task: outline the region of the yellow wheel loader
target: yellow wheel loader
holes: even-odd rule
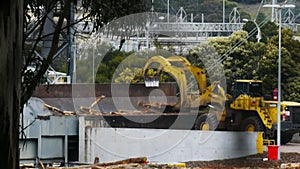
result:
[[[179,94],[178,95],[179,98],[177,103],[172,105],[167,105],[168,109],[165,109],[172,112],[181,110],[185,111],[186,110],[192,111],[199,110],[194,125],[194,129],[207,130],[213,130],[217,129],[221,130],[246,131],[263,131],[266,138],[273,138],[275,137],[277,122],[277,102],[273,101],[265,101],[263,96],[262,87],[262,81],[258,80],[235,80],[233,94],[228,95],[221,86],[219,82],[211,82],[211,86],[207,86],[207,80],[205,71],[203,69],[193,66],[186,58],[179,56],[174,56],[166,58],[159,56],[152,56],[146,63],[143,70],[145,83],[146,87],[158,87],[160,77],[163,73],[168,74],[177,82]],[[293,134],[300,132],[300,103],[290,102],[281,102],[282,129],[282,143],[284,144],[288,142],[292,139]],[[150,69],[154,70],[155,74],[150,74],[148,73]]]

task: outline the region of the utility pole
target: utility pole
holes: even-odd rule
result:
[[[151,12],[154,12],[154,0],[152,0],[151,8]]]
[[[69,36],[68,38],[69,42],[69,47],[68,51],[69,57],[68,69],[67,74],[71,77],[70,82],[72,83],[76,82],[74,80],[75,72],[76,70],[74,68],[76,63],[75,62],[75,53],[74,48],[75,44],[74,39],[74,35],[75,31],[73,25],[75,16],[74,18],[75,9],[74,4],[75,3],[71,2],[70,9],[68,24],[73,26],[70,26],[69,29]]]
[[[223,0],[223,23],[225,23],[225,0]]]
[[[275,7],[274,7],[276,3],[277,5],[277,0],[272,0],[272,10],[271,21],[274,22],[276,14],[275,16]]]
[[[273,9],[277,9],[278,11],[278,21],[279,25],[278,42],[278,93],[277,112],[277,136],[278,156],[278,160],[280,160],[280,153],[281,135],[281,96],[281,36],[282,22],[281,13],[283,8],[294,8],[295,6],[296,5],[288,4],[279,5],[277,4],[273,4],[271,5],[268,4],[263,6],[264,7],[270,7]],[[273,0],[274,3],[275,0]],[[271,13],[273,14],[273,12]],[[271,16],[273,17],[273,15]]]
[[[170,9],[169,11],[170,2],[169,1],[171,0],[167,0],[167,21],[169,24],[169,19]]]

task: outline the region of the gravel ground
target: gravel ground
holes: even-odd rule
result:
[[[300,151],[299,153],[293,152],[285,153],[287,152],[282,152],[281,155],[281,160],[277,161],[277,160],[268,161],[264,161],[264,159],[267,159],[268,155],[266,151],[262,154],[253,155],[249,156],[240,158],[223,160],[205,161],[194,161],[188,162],[186,163],[188,168],[214,168],[212,169],[219,168],[225,169],[242,168],[279,168],[285,166],[281,164],[296,163],[300,163]],[[300,167],[287,167],[290,168],[300,168]]]

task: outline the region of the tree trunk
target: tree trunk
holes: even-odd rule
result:
[[[5,1],[0,1],[0,80],[0,143],[0,148],[1,156],[0,160],[1,168],[14,169],[19,168],[19,147],[18,143],[19,135],[19,123],[20,105],[21,83],[20,72],[21,74],[22,59],[23,25],[23,0],[7,0]]]

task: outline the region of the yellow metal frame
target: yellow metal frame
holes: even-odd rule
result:
[[[264,98],[262,97],[252,97],[248,95],[242,94],[241,94],[230,104],[230,108],[235,110],[248,111],[253,111],[257,112],[258,115],[262,121],[266,128],[271,129],[274,122],[273,115],[272,117],[273,112],[268,109],[265,104]],[[242,83],[244,82],[249,83],[253,82],[262,83],[262,81],[260,80],[236,80],[236,82],[240,82]]]
[[[179,87],[180,93],[180,101],[173,106],[177,107],[181,106],[186,107],[194,107],[194,108],[202,106],[206,106],[212,103],[215,103],[221,107],[220,109],[223,110],[226,99],[226,93],[224,89],[220,86],[219,82],[214,82],[208,87],[207,84],[206,74],[204,70],[195,66],[191,65],[191,63],[185,58],[181,56],[173,56],[166,58],[159,56],[152,56],[146,63],[143,70],[144,74],[144,77],[147,77],[147,73],[150,68],[151,70],[151,65],[155,63],[159,63],[159,67],[155,67],[158,77],[163,71],[170,74],[176,81]],[[192,94],[188,93],[187,78],[186,72],[190,72],[194,77],[198,85],[199,89],[199,94]]]
[[[237,82],[243,82],[250,83],[248,82],[253,83],[251,82],[255,83],[253,82],[262,83],[262,80],[251,80],[243,79],[234,80]]]

